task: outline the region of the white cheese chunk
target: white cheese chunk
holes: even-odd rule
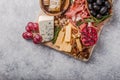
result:
[[[71,38],[71,35],[72,31],[71,33],[72,29],[70,25],[67,25],[66,28],[65,38],[65,42],[70,42]]]
[[[43,38],[43,42],[51,41],[53,39],[54,35],[54,17],[53,16],[49,16],[43,15],[45,16],[40,16],[39,19],[39,28],[40,34],[42,37]]]

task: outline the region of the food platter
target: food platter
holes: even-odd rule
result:
[[[34,43],[44,45],[63,53],[73,57],[80,60],[84,61],[88,61],[90,58],[96,45],[99,38],[101,32],[105,23],[107,23],[110,19],[112,15],[112,0],[73,0],[75,1],[69,0],[40,0],[40,8],[42,9],[43,13],[41,12],[36,22],[29,22],[26,27],[26,33],[25,31],[22,35],[24,39],[29,40],[33,40]]]

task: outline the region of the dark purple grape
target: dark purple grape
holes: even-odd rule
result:
[[[91,15],[95,17],[97,14],[94,10],[92,10],[90,11]]]
[[[88,7],[91,11],[93,9],[93,5],[91,4],[89,4]]]
[[[95,3],[94,1],[93,5],[97,5],[96,1]]]
[[[109,15],[111,13],[107,12],[103,15],[106,16],[104,15]]]
[[[110,2],[106,1],[105,2],[105,6],[107,6],[110,10],[111,7]]]
[[[100,10],[100,6],[99,6],[96,4],[93,5],[94,10],[96,10],[96,11]]]
[[[97,14],[96,18],[101,19],[102,17],[102,15],[101,14]]]
[[[103,4],[106,0],[102,0]]]
[[[108,8],[106,7],[102,7],[100,11],[100,15],[101,13],[102,15],[105,14],[108,10]]]
[[[98,5],[102,5],[103,1],[104,0],[96,0],[96,2]]]
[[[93,0],[87,0],[89,4],[90,3],[93,3],[95,1]]]

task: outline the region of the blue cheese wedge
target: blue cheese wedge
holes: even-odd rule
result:
[[[42,15],[44,16],[40,16],[39,19],[39,27],[40,35],[42,36],[43,40],[43,42],[47,42],[52,40],[54,36],[54,17],[52,16]]]

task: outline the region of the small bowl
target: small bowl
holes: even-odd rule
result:
[[[111,8],[109,11],[111,16],[113,13],[112,9],[113,7],[113,0],[107,0],[110,2]],[[87,0],[86,0],[86,4],[87,10],[90,15],[90,16],[95,17],[90,14],[90,10],[88,8],[88,4]]]
[[[63,7],[62,11],[58,12],[49,12],[49,11],[45,9],[45,7],[43,3],[43,0],[39,0],[40,2],[40,6],[41,8],[44,12],[45,13],[50,16],[57,16],[62,14],[69,8],[70,4],[70,0],[65,0],[64,6],[61,7]]]

